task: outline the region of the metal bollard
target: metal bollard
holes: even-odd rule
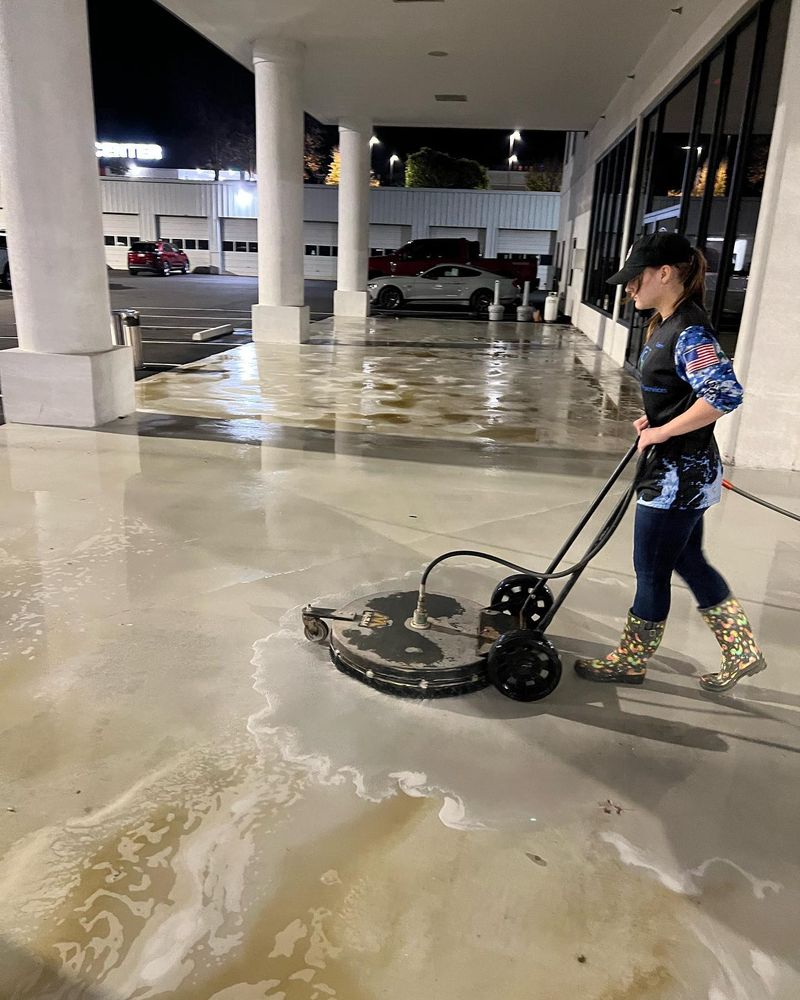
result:
[[[525,280],[521,303],[517,309],[517,322],[530,322],[532,319],[533,311],[530,305],[530,280]]]
[[[132,349],[133,365],[134,369],[139,369],[143,367],[142,345],[139,312],[133,309],[117,309],[112,311],[112,335],[113,343],[118,346],[128,346]]]

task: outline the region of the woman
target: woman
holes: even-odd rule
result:
[[[707,561],[702,549],[704,511],[721,499],[722,468],[713,432],[715,421],[741,404],[743,392],[729,361],[715,340],[704,305],[706,261],[702,253],[677,234],[654,234],[636,241],[622,270],[609,279],[609,284],[624,284],[637,310],[654,310],[639,363],[645,414],[633,423],[639,435],[639,451],[649,449],[640,483],[634,530],[634,564],[637,583],[636,594],[619,645],[603,659],[579,659],[574,666],[579,676],[593,681],[632,684],[644,683],[647,663],[661,643],[670,606],[671,576],[675,570],[690,587],[703,617],[722,647],[721,670],[701,677],[700,684],[706,691],[719,692],[732,688],[742,678],[765,669],[767,664],[754,638],[748,618],[721,575]]]

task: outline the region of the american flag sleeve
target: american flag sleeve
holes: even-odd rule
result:
[[[731,412],[742,403],[743,389],[736,376],[731,362],[724,353],[715,338],[703,326],[691,326],[681,333],[676,344],[674,361],[677,375],[691,385],[696,395],[723,413]]]

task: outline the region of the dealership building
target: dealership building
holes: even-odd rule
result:
[[[347,0],[333,24],[313,2],[289,14],[281,0],[213,4],[203,0],[162,0],[164,6],[254,72],[258,183],[190,184],[104,179],[98,187],[86,27],[79,0],[69,0],[59,16],[41,2],[7,5],[3,13],[0,96],[13,113],[3,117],[0,149],[5,222],[14,269],[21,350],[0,357],[4,385],[24,384],[26,399],[40,391],[81,353],[92,354],[90,394],[103,402],[94,415],[107,417],[131,405],[130,372],[108,347],[105,263],[121,264],[131,237],[179,239],[197,262],[259,277],[259,302],[253,309],[253,337],[261,341],[303,342],[309,321],[303,277],[336,277],[335,314],[356,319],[368,314],[367,259],[371,251],[393,249],[408,237],[445,234],[479,238],[486,255],[522,253],[554,258],[543,283],[557,281],[564,309],[583,332],[620,365],[635,365],[643,336],[641,323],[604,283],[639,233],[682,231],[705,249],[710,262],[711,314],[748,390],[749,402],[720,429],[725,455],[741,464],[794,470],[800,463],[800,344],[794,332],[799,287],[794,273],[800,208],[800,0],[696,0],[678,7],[662,0],[608,5],[598,32],[586,32],[584,4],[561,4],[558,21],[543,21],[525,0],[508,3],[504,14],[520,30],[497,33],[491,6],[467,2],[454,32],[451,3]],[[376,124],[479,128],[558,129],[570,132],[561,198],[515,191],[463,192],[371,191],[369,140]],[[304,109],[340,129],[341,179],[338,191],[304,189],[301,172]],[[59,171],[52,171],[52,150],[58,149]],[[46,95],[66,94],[64,108]]]

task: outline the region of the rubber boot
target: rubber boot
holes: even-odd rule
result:
[[[702,617],[714,634],[722,650],[722,659],[720,672],[704,675],[700,680],[700,684],[703,689],[713,692],[722,692],[730,689],[743,677],[754,674],[766,669],[767,663],[754,638],[751,625],[744,610],[735,598],[731,597],[715,607],[701,610]]]
[[[619,645],[603,659],[578,659],[575,663],[575,670],[582,678],[596,682],[619,683],[638,685],[644,682],[647,663],[659,647],[665,630],[666,621],[656,623],[644,621],[636,616],[630,611]]]

